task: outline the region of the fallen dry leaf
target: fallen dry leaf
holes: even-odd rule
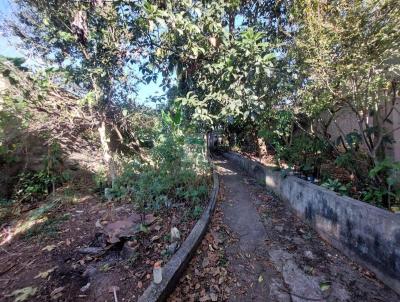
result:
[[[6,296],[9,297],[15,296],[16,297],[14,301],[15,302],[20,302],[25,301],[30,297],[35,295],[37,291],[37,288],[31,287],[26,287],[24,288],[15,290],[10,294]]]
[[[46,271],[41,272],[34,277],[34,279],[41,278],[45,279],[58,267],[56,266]]]
[[[203,296],[199,299],[199,302],[203,302],[210,301],[210,298],[207,294]]]
[[[56,245],[48,245],[46,246],[41,250],[45,251],[49,251],[49,252],[55,249],[56,247]]]
[[[63,291],[65,287],[59,287],[55,289],[50,293],[51,299],[56,300],[62,296],[62,291]]]

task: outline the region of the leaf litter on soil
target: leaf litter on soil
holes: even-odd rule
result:
[[[223,215],[220,206],[218,202],[208,230],[184,274],[181,278],[177,287],[168,299],[168,302],[199,301],[226,301],[230,295],[232,286],[235,281],[233,274],[228,269],[228,260],[226,257],[225,248],[229,242],[233,239],[227,226],[223,224],[222,219]]]
[[[0,296],[6,297],[4,301],[10,301],[27,299],[31,301],[76,301],[82,299],[93,301],[100,298],[113,301],[115,294],[120,301],[135,301],[151,281],[153,264],[157,261],[167,262],[172,255],[169,251],[171,227],[176,226],[179,230],[182,241],[186,238],[197,220],[188,214],[192,210],[187,204],[172,208],[167,211],[160,211],[155,215],[147,215],[143,222],[131,218],[136,216],[133,206],[129,203],[116,206],[105,203],[100,203],[94,195],[80,203],[62,206],[56,211],[69,212],[71,218],[61,223],[55,236],[43,236],[24,239],[15,238],[5,248],[0,250],[2,279],[0,281]],[[103,233],[111,242],[105,247],[98,243],[97,234]]]

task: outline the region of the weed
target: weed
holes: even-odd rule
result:
[[[170,234],[165,234],[163,237],[163,241],[166,242],[170,242],[171,238]]]
[[[341,195],[349,195],[349,187],[351,184],[344,185],[337,179],[331,180],[333,179],[327,179],[326,182],[322,183],[321,186],[328,189],[336,192],[340,194]]]
[[[379,207],[383,207],[385,196],[387,196],[388,192],[386,188],[372,187],[368,187],[366,190],[361,193],[362,199],[364,201]]]
[[[59,231],[59,226],[62,222],[66,221],[70,218],[70,214],[64,214],[63,216],[57,217],[49,217],[42,223],[33,226],[33,227],[26,231],[22,238],[26,239],[38,237],[54,237]]]
[[[323,160],[326,155],[327,149],[327,144],[325,141],[305,135],[294,137],[291,144],[281,151],[281,158],[285,160],[290,166],[297,167],[306,175],[310,176],[313,175],[318,177],[319,172],[319,168]]]
[[[126,264],[132,266],[134,266],[140,257],[140,253],[136,252],[133,252],[130,256],[126,261]]]
[[[201,216],[203,212],[203,208],[201,207],[202,206],[196,205],[193,210],[192,213],[192,217],[195,219],[199,219]]]
[[[44,168],[37,172],[31,171],[25,171],[18,175],[19,180],[14,190],[13,199],[19,202],[35,202],[55,191],[56,187],[60,185],[70,178],[69,172],[62,170],[62,154],[60,145],[57,143],[52,143],[48,149],[48,153],[44,160],[43,159]]]
[[[184,137],[180,131],[177,122],[164,114],[164,124],[165,128],[161,131],[153,149],[150,152],[152,164],[144,164],[134,160],[124,165],[122,173],[114,183],[113,187],[107,190],[107,195],[114,199],[129,199],[136,204],[137,209],[143,214],[149,211],[157,211],[163,208],[170,208],[174,202],[184,202],[193,208],[206,198],[208,194],[208,185],[209,167],[202,151],[203,145],[203,141],[198,137]]]
[[[100,192],[104,192],[104,190],[107,186],[108,185],[107,174],[106,170],[103,168],[96,171],[96,172],[93,177],[93,178],[95,185],[95,191]]]
[[[229,263],[229,261],[224,251],[221,251],[219,255],[218,265],[222,266],[223,267],[227,267]]]

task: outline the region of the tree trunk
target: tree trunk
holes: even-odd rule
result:
[[[258,136],[257,141],[257,143],[259,159],[261,161],[268,153],[267,146],[263,138],[259,138]]]
[[[110,141],[108,136],[107,134],[107,130],[105,118],[102,118],[100,125],[98,129],[100,137],[101,146],[103,151],[103,158],[104,162],[108,169],[108,175],[111,182],[113,186],[116,178],[116,169],[114,160],[112,152],[109,145]]]

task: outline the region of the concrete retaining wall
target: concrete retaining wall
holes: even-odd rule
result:
[[[293,176],[282,177],[281,173],[235,153],[225,153],[224,156],[240,166],[260,182],[289,204],[296,214],[311,224],[318,233],[335,247],[352,259],[367,267],[375,273],[380,280],[400,294],[400,216],[354,199],[337,195],[336,193]]]

